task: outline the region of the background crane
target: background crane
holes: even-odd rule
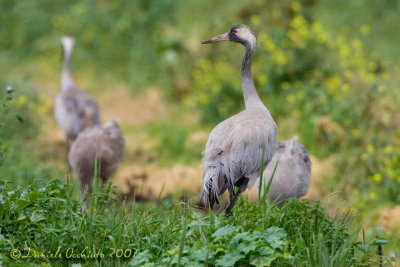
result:
[[[280,141],[277,146],[273,157],[271,161],[264,171],[263,176],[263,181],[261,195],[265,194],[263,188],[268,184],[276,165],[276,170],[272,180],[271,186],[268,193],[268,198],[273,202],[280,202],[281,206],[284,202],[284,201],[291,197],[300,198],[306,194],[310,185],[311,179],[311,161],[308,153],[304,146],[296,142],[298,136],[296,136],[291,139],[286,141]]]
[[[90,200],[90,196],[95,173],[95,166],[98,166],[98,171],[97,173],[104,184],[113,172],[115,172],[123,158],[125,151],[125,140],[117,121],[111,118],[107,123],[102,126],[98,125],[93,127],[88,128],[81,133],[79,135],[71,147],[68,158],[71,166],[78,177],[82,200],[85,196],[87,198],[82,207],[83,213],[86,209]],[[83,195],[87,186],[87,196]]]
[[[65,35],[61,40],[64,61],[61,76],[61,93],[56,96],[55,103],[55,118],[58,124],[65,134],[67,153],[67,155],[72,141],[73,141],[82,130],[88,127],[100,124],[100,108],[93,98],[75,85],[71,72],[71,60],[74,44],[74,38]]]

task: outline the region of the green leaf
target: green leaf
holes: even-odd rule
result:
[[[287,235],[284,229],[275,226],[268,228],[264,233],[267,241],[273,249],[276,249],[283,250],[287,242]]]
[[[16,117],[19,122],[22,123],[24,122],[23,117],[22,119],[21,115],[17,114]]]
[[[22,199],[17,199],[19,200],[16,200],[17,209],[20,210],[24,209],[26,207],[32,203],[32,201],[30,201]]]
[[[238,229],[234,226],[228,225],[221,228],[214,232],[212,236],[214,239],[214,241],[219,241],[217,240],[223,239],[228,236],[232,236],[235,231]]]
[[[32,202],[38,199],[44,199],[45,197],[43,193],[44,192],[38,191],[40,190],[36,190],[31,192],[28,194],[28,197]]]
[[[204,247],[199,250],[196,250],[192,252],[192,259],[196,260],[198,262],[207,262],[209,258],[211,253],[209,252],[207,248]]]
[[[229,253],[224,255],[223,256],[216,260],[216,265],[219,266],[229,267],[230,266],[234,266],[236,262],[245,257],[245,255],[241,254],[233,254]]]
[[[240,243],[235,250],[236,251],[239,253],[246,255],[250,253],[252,251],[256,251],[257,247],[257,244],[253,242],[254,243],[249,243],[245,242],[247,243]]]
[[[30,216],[30,220],[32,223],[36,223],[38,222],[47,219],[38,211],[34,211]]]
[[[148,263],[151,259],[152,257],[148,250],[146,250],[144,251],[139,253],[130,261],[129,265],[132,266],[141,266],[145,263]]]
[[[266,266],[270,266],[273,260],[277,258],[277,254],[275,251],[268,247],[264,247],[259,250],[259,254],[257,255],[251,255],[250,260],[250,264],[251,264],[258,267]]]

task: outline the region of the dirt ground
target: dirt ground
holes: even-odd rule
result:
[[[201,155],[199,155],[198,166],[187,166],[180,163],[169,167],[163,167],[150,160],[138,160],[132,154],[136,151],[149,151],[156,145],[155,141],[139,131],[133,130],[156,122],[168,117],[172,109],[163,100],[162,94],[155,88],[150,89],[141,95],[133,95],[128,87],[121,85],[116,85],[113,89],[111,94],[107,91],[97,93],[96,98],[102,109],[102,118],[103,122],[112,117],[118,118],[125,136],[127,147],[127,155],[119,168],[112,178],[113,183],[117,186],[119,194],[132,197],[134,191],[136,199],[145,201],[150,200],[156,200],[169,196],[179,197],[190,196],[198,197],[202,182]],[[47,90],[46,94],[50,102],[45,125],[43,126],[44,134],[41,140],[42,145],[48,147],[49,143],[53,144],[51,153],[57,155],[48,159],[58,162],[59,168],[67,170],[65,163],[64,135],[55,123],[53,116],[53,107],[50,100],[56,95],[57,91]],[[305,198],[312,200],[324,200],[325,194],[320,188],[327,174],[332,170],[334,161],[330,159],[320,160],[315,157],[311,156],[312,166],[312,179],[310,188]],[[192,134],[189,139],[205,144],[208,137],[208,132],[200,131]],[[251,191],[244,193],[254,202],[258,197],[257,188],[255,185]],[[187,120],[191,123],[199,118],[192,116]]]

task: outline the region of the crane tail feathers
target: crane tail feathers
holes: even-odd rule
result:
[[[218,177],[219,179],[219,171],[216,166],[211,167],[211,166],[207,168],[206,167],[203,175],[203,183],[201,191],[201,199],[206,207],[210,207],[212,209],[215,203],[219,204],[219,191],[220,193]]]

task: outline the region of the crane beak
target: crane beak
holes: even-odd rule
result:
[[[229,41],[230,39],[228,33],[223,33],[225,34],[222,34],[210,39],[203,42],[202,43],[202,44],[206,44],[211,43],[222,41]]]

